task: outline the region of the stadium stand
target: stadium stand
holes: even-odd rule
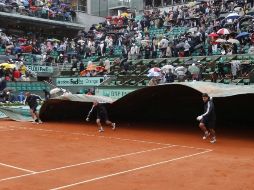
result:
[[[151,78],[155,78],[159,84],[171,81],[186,81],[197,80],[238,84],[249,84],[253,82],[253,76],[254,50],[252,34],[253,30],[253,10],[248,4],[244,5],[238,2],[215,2],[211,4],[205,1],[201,1],[187,5],[174,7],[167,12],[163,12],[159,10],[145,11],[143,15],[138,15],[134,18],[131,14],[124,16],[115,16],[107,17],[105,23],[94,24],[87,32],[81,31],[73,38],[36,33],[26,32],[17,34],[8,28],[0,29],[0,45],[1,77],[8,81],[6,86],[14,88],[18,91],[35,90],[41,90],[48,87],[32,82],[37,80],[26,67],[30,65],[52,66],[60,71],[54,76],[80,77],[107,76],[107,80],[103,81],[102,86],[148,86]],[[70,5],[65,5],[61,3],[53,4],[48,7],[42,6],[42,10],[33,4],[19,5],[3,2],[1,11],[8,12],[9,8],[19,13],[28,16],[71,22],[75,21],[73,12]],[[171,66],[171,71],[159,72],[159,76],[149,75],[152,68],[161,68]],[[18,68],[16,72],[18,80],[14,77],[12,65]],[[20,6],[25,6],[25,14],[22,10]],[[48,12],[46,14],[42,13],[45,8]]]

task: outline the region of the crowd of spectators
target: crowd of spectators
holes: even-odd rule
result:
[[[29,0],[0,0],[0,12],[18,13],[22,15],[37,17],[47,19],[62,21],[75,22],[76,16],[76,12],[72,9],[70,4],[67,4],[60,0]]]
[[[107,17],[105,22],[93,25],[88,32],[80,31],[75,38],[71,39],[67,38],[58,39],[39,36],[31,33],[25,35],[17,36],[8,33],[0,32],[0,49],[6,54],[14,56],[25,63],[24,56],[28,53],[33,62],[47,63],[52,64],[56,63],[65,64],[72,64],[72,71],[82,71],[89,66],[91,58],[97,58],[96,62],[101,58],[99,65],[104,67],[109,74],[112,62],[110,58],[115,57],[119,57],[123,60],[134,60],[143,58],[146,59],[162,57],[184,57],[193,56],[196,51],[198,55],[228,54],[247,53],[243,50],[247,46],[250,54],[254,52],[254,46],[252,45],[253,19],[254,11],[250,8],[254,5],[240,1],[210,1],[212,2],[202,1],[186,5],[173,7],[166,11],[162,12],[159,10],[145,11],[142,17],[127,13],[123,13],[121,16]],[[29,4],[22,0],[23,5],[29,9],[35,5],[45,6],[49,8],[48,13],[52,10],[62,10],[59,12],[71,11],[66,4],[64,4],[59,1],[44,2],[44,5],[40,5],[40,1],[29,1]],[[175,34],[171,34],[175,27],[184,27],[188,30]],[[94,76],[99,72],[93,71],[89,72],[85,72],[83,76]],[[150,30],[160,30],[160,34],[153,34]],[[15,69],[15,76],[22,71]],[[13,73],[9,78],[15,79]],[[220,28],[223,31],[219,32]]]

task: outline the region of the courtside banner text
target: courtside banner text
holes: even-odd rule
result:
[[[28,65],[27,67],[32,71],[36,73],[53,73],[53,67],[49,66],[38,66]]]
[[[74,77],[72,78],[57,78],[56,81],[56,86],[98,86],[102,83],[104,78],[102,77],[83,77],[77,78],[79,77]]]
[[[137,89],[132,88],[134,89],[129,89],[117,88],[119,89],[114,88],[110,89],[111,88],[103,89],[99,88],[95,90],[95,95],[102,96],[110,97],[111,98],[115,100],[119,99],[124,96],[131,92],[132,92]]]

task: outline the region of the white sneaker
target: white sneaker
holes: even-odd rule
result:
[[[206,140],[210,135],[210,133],[208,132],[206,132],[203,137],[203,140]]]
[[[213,137],[210,141],[210,143],[214,144],[216,141],[216,137]]]
[[[112,130],[115,130],[116,126],[116,124],[114,123],[112,123]]]
[[[43,123],[40,119],[38,123],[41,124]]]
[[[99,132],[104,132],[104,129],[99,129]]]
[[[35,121],[31,122],[34,124],[39,124],[39,122]]]

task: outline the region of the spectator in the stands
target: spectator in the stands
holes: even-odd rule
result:
[[[158,85],[158,78],[157,77],[153,77],[148,83],[148,86],[154,86]]]
[[[21,72],[15,68],[14,67],[13,74],[13,81],[20,81],[21,76]]]
[[[172,69],[168,69],[170,70],[166,73],[165,77],[166,81],[166,83],[173,83],[175,79],[176,76],[173,74]]]
[[[74,74],[77,70],[77,61],[73,61],[72,68],[71,66],[72,75],[74,75]]]
[[[104,62],[104,67],[106,71],[107,74],[110,73],[110,67],[111,67],[109,59],[106,59]]]
[[[80,62],[79,69],[80,73],[81,72],[85,70],[84,63],[82,62]]]
[[[50,93],[47,89],[43,89],[45,100],[51,99],[50,98]]]

